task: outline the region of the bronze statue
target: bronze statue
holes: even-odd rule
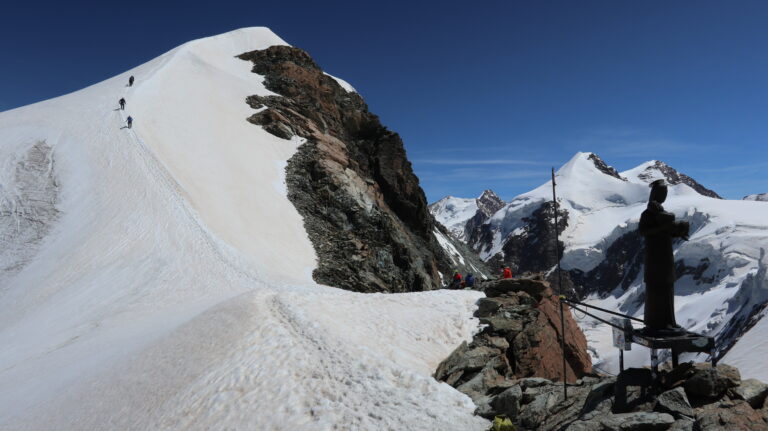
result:
[[[666,199],[668,190],[664,180],[657,180],[650,184],[651,190],[647,209],[642,213],[639,224],[639,232],[645,239],[645,258],[644,279],[646,286],[644,321],[646,326],[645,332],[651,335],[663,336],[684,333],[684,329],[676,324],[674,305],[674,286],[675,278],[672,240],[675,236],[688,240],[689,223],[684,221],[676,222],[674,214],[665,211],[662,204]]]

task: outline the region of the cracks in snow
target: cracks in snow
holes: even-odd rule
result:
[[[0,234],[0,281],[22,269],[34,256],[41,242],[48,234],[52,226],[59,218],[59,211],[57,207],[59,199],[59,187],[55,173],[52,148],[44,141],[38,141],[17,159],[11,158],[6,164],[15,164],[14,168],[2,170],[7,174],[0,178]]]

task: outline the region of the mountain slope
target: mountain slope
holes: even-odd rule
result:
[[[469,399],[436,382],[429,376],[437,364],[475,329],[471,314],[477,292],[430,292],[396,295],[362,295],[315,284],[310,277],[318,262],[298,211],[287,198],[284,168],[303,141],[299,138],[281,139],[245,121],[254,112],[244,101],[249,96],[273,96],[246,62],[234,56],[286,43],[265,28],[250,28],[187,43],[135,69],[72,94],[0,114],[0,182],[3,192],[0,234],[16,250],[0,256],[0,407],[0,429],[287,429],[372,428],[419,429],[427,415],[444,429],[482,429],[486,423],[474,417]],[[127,114],[135,118],[134,129],[120,129]],[[126,112],[115,110],[119,97],[127,99]],[[125,87],[129,74],[137,77],[134,87]]]
[[[465,228],[466,224],[478,211],[477,199],[471,198],[458,198],[451,196],[447,196],[429,205],[430,212],[434,215],[435,219],[448,229],[453,236],[459,239],[465,239]]]

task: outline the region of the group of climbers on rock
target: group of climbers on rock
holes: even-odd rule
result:
[[[454,270],[453,275],[450,282],[446,288],[451,289],[474,288],[475,284],[475,276],[471,273],[467,273],[465,277],[462,277],[461,273],[457,270]],[[499,279],[512,279],[513,275],[512,271],[510,267],[505,265],[501,265],[500,270]]]
[[[475,284],[475,279],[472,273],[467,273],[466,276],[462,280],[462,276],[457,269],[456,271],[455,269],[454,274],[448,287],[450,289],[473,288]]]

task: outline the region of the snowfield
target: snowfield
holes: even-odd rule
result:
[[[265,28],[248,28],[188,43],[130,71],[74,93],[0,114],[0,360],[0,430],[98,429],[197,429],[320,430],[343,429],[485,429],[487,421],[473,416],[472,400],[430,376],[439,362],[478,328],[472,316],[478,292],[442,291],[393,295],[363,295],[316,284],[310,279],[317,260],[298,213],[286,197],[283,168],[302,141],[278,139],[244,120],[255,112],[244,102],[247,95],[270,95],[248,63],[235,55],[285,42]],[[135,118],[133,129],[122,128],[128,114]],[[126,111],[116,110],[119,97],[126,97]],[[126,87],[129,75],[137,77],[133,87]]]

